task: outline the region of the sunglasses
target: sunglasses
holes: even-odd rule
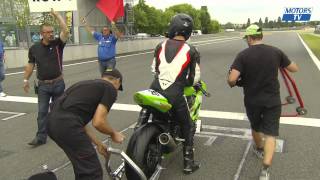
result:
[[[50,34],[55,32],[53,31],[42,31],[42,33],[45,33]]]

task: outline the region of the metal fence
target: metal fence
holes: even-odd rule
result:
[[[24,29],[19,29],[14,26],[15,25],[8,26],[10,25],[4,25],[0,24],[0,39],[4,44],[6,49],[13,49],[22,48],[26,49],[30,47],[36,42],[40,41],[41,37],[40,32],[39,34],[40,28],[40,26],[29,26]],[[75,44],[74,37],[74,33],[75,32],[71,31],[70,39],[67,42],[67,44],[74,45],[91,44],[95,44],[97,43],[95,39],[93,37],[91,33],[87,32],[87,31],[84,26],[81,26],[77,29],[79,33],[79,42]],[[119,40],[120,41],[124,41],[137,40],[153,38],[158,38],[160,37],[155,37],[124,34]],[[95,27],[91,27],[96,31],[100,32],[103,27],[104,26],[93,26]],[[58,27],[55,27],[55,36],[58,37],[60,32],[58,31]],[[118,26],[118,27],[121,32],[125,31],[124,27],[120,26]]]

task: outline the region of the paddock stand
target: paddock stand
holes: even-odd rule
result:
[[[295,95],[298,100],[299,105],[300,106],[296,107],[296,112],[292,113],[288,113],[280,115],[283,117],[295,117],[308,114],[307,113],[307,110],[305,109],[304,104],[299,91],[294,80],[293,79],[289,74],[286,69],[282,68],[280,68],[280,72],[287,90],[289,95],[289,96],[286,97],[286,102],[281,104],[284,105],[294,104],[296,101],[294,96]],[[293,92],[292,90],[293,87]],[[289,83],[290,81],[290,85]],[[294,90],[294,94],[293,93]]]

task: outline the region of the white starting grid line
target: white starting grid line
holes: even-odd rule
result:
[[[239,128],[223,127],[207,125],[202,125],[200,129],[206,129],[215,131],[217,132],[203,131],[198,132],[195,136],[209,138],[204,144],[206,146],[211,146],[218,137],[219,136],[229,137],[236,138],[244,139],[249,141],[241,161],[239,165],[236,173],[234,176],[234,180],[238,180],[245,161],[252,143],[251,136],[251,129]],[[244,121],[248,119],[244,113],[225,112],[219,111],[200,110],[200,117],[205,118],[225,119],[234,120],[240,120]],[[291,117],[281,117],[281,124],[286,124],[306,126],[320,127],[320,119],[311,118]],[[36,103],[38,102],[36,97],[24,97],[12,96],[8,96],[3,98],[0,98],[0,100],[6,101],[10,101],[26,103]],[[141,110],[141,107],[137,105],[125,104],[115,103],[112,107],[113,110],[127,111],[138,112]],[[277,140],[277,152],[282,152],[283,146],[283,140]],[[58,167],[53,170],[55,172],[69,165],[71,162],[68,162]],[[123,133],[134,126],[133,124],[122,131]],[[224,133],[223,131],[227,132],[229,133]],[[237,132],[239,134],[233,134]],[[198,127],[198,131],[200,130]]]
[[[238,128],[224,127],[208,125],[202,125],[201,128],[202,129],[212,130],[210,131],[201,131],[194,135],[200,137],[209,138],[204,144],[206,146],[211,146],[214,142],[219,136],[237,138],[250,141],[249,142],[246,149],[239,166],[237,172],[234,176],[234,180],[238,180],[244,163],[252,143],[251,136],[251,130],[244,128]],[[247,119],[244,113],[240,113],[228,112],[217,111],[201,110],[200,113],[200,117],[207,118],[223,119],[240,120],[245,120]],[[298,123],[294,122],[293,125],[312,126],[316,127],[320,127],[320,119],[307,118],[295,117],[288,118],[292,120],[301,121]],[[5,97],[0,97],[0,101],[9,101],[25,103],[37,103],[38,101],[36,97],[28,97],[10,96]],[[139,112],[141,109],[141,107],[137,105],[125,104],[115,103],[112,107],[113,110],[128,111],[135,112]],[[51,171],[55,172],[71,164],[69,161]],[[277,140],[277,147],[280,146],[278,152],[282,152],[283,140]],[[120,132],[124,132],[131,128],[133,128],[135,123],[134,123]],[[15,114],[14,117],[20,116],[26,113],[21,113],[19,114]],[[293,124],[285,121],[287,118],[284,119],[284,124]],[[312,124],[308,123],[310,121],[314,121]],[[47,165],[43,165],[43,167],[47,167]]]
[[[225,119],[232,120],[247,121],[248,119],[245,113],[231,112],[222,111],[200,110],[200,117],[205,118]],[[316,127],[320,127],[320,119],[316,118],[293,117],[292,117],[281,117],[280,119],[280,123],[283,124],[292,125],[303,126]],[[0,97],[0,101],[16,102],[27,103],[37,103],[38,101],[37,97],[12,96],[7,96],[5,97]],[[137,105],[127,104],[115,103],[112,107],[113,110],[131,111],[138,112],[141,110],[141,107]]]
[[[13,112],[7,111],[0,111],[0,114],[10,114],[11,116],[4,118],[0,119],[3,121],[6,121],[17,117],[25,115],[26,113]]]
[[[216,131],[218,132],[202,131],[194,136],[209,138],[204,144],[206,146],[211,146],[218,137],[219,136],[238,138],[250,141],[249,142],[244,153],[241,161],[239,165],[236,173],[234,176],[234,180],[238,180],[245,161],[252,143],[251,137],[250,133],[251,133],[250,129],[241,128],[219,127],[218,126],[202,125],[202,129],[207,129]],[[225,119],[246,121],[248,119],[244,113],[226,112],[218,111],[200,110],[200,117],[205,118]],[[320,127],[320,119],[311,118],[293,117],[282,117],[280,121],[283,124],[287,124],[305,126]],[[26,97],[10,96],[5,97],[0,97],[0,101],[10,101],[26,103],[36,103],[38,102],[36,97]],[[141,107],[137,105],[125,104],[115,103],[112,107],[113,110],[128,111],[135,112],[139,112],[141,109]],[[276,152],[282,152],[283,146],[283,140],[277,140],[277,149],[281,149]],[[70,163],[69,161],[61,166],[54,169],[54,173],[55,172],[69,165]],[[123,132],[127,131],[130,128],[132,128],[133,124],[122,131]],[[243,134],[235,134],[229,132],[238,132]],[[222,133],[223,130],[230,133]]]
[[[252,143],[251,137],[251,133],[250,129],[240,128],[221,127],[217,126],[206,125],[202,125],[201,128],[206,129],[217,131],[217,132],[202,131],[199,133],[195,134],[195,136],[209,138],[204,144],[206,146],[211,146],[218,137],[219,136],[238,138],[246,140],[250,140],[243,155],[242,159],[235,175],[234,176],[234,180],[238,180],[245,161]],[[201,110],[200,113],[200,117],[222,119],[243,120],[247,119],[244,113],[224,112],[219,111],[215,111]],[[295,117],[291,117],[289,118],[281,119],[281,123],[288,124],[296,125],[311,126],[320,127],[320,120],[318,119],[307,118]],[[0,101],[10,101],[26,103],[36,103],[38,102],[36,97],[28,97],[10,96],[0,98]],[[115,103],[112,107],[113,110],[127,111],[138,112],[141,110],[141,107],[137,105],[125,104]],[[68,160],[68,162],[52,170],[55,172],[71,164]],[[283,146],[283,140],[276,140],[281,143],[277,143],[277,148],[280,144],[281,153]],[[220,131],[233,132],[239,132],[243,134],[223,133]],[[126,131],[134,126],[134,124],[121,131],[123,132]],[[294,123],[290,123],[292,119]],[[45,164],[43,167],[47,167]]]

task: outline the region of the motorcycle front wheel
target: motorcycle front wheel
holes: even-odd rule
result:
[[[148,124],[135,131],[131,137],[127,147],[126,154],[139,166],[146,176],[148,178],[150,178],[154,172],[157,166],[161,161],[162,152],[161,151],[161,146],[159,142],[158,143],[158,138],[161,133],[161,131],[159,127],[153,124]],[[141,178],[134,169],[130,165],[126,163],[125,166],[125,170],[126,176],[128,180],[138,180]]]

